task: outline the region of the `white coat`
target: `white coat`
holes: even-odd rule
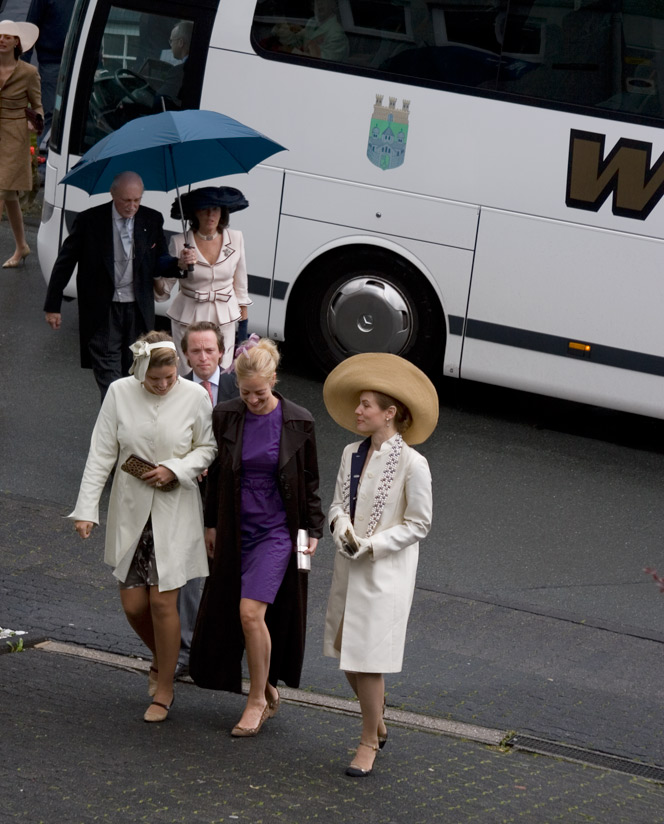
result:
[[[340,669],[351,672],[384,673],[401,672],[407,624],[414,592],[420,540],[428,534],[432,517],[432,493],[430,472],[426,458],[404,443],[390,491],[381,516],[370,539],[373,552],[352,560],[337,552],[327,610],[324,638],[324,655],[340,658]],[[368,460],[359,486],[353,528],[358,537],[365,537],[375,494],[393,442],[390,438]],[[361,441],[345,447],[337,479],[333,501],[328,516],[331,524],[338,516],[346,517],[343,510],[343,485],[349,474],[352,454],[356,452]]]
[[[192,578],[208,576],[208,564],[204,543],[202,508],[197,477],[215,459],[216,447],[211,425],[211,403],[207,391],[193,381],[179,379],[165,396],[150,394],[133,376],[111,382],[96,422],[76,505],[69,518],[99,523],[99,500],[109,474],[117,462],[109,503],[104,561],[114,568],[114,574],[121,582],[126,579],[140,535],[150,515],[152,519],[155,553],[160,591],[179,588]],[[168,492],[163,492],[121,470],[120,466],[132,453],[171,470],[178,478],[179,486]]]

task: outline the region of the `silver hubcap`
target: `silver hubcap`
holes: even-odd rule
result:
[[[350,355],[365,352],[385,352],[397,354],[403,351],[411,338],[413,327],[412,312],[406,300],[399,290],[390,283],[379,278],[357,277],[343,284],[333,295],[327,311],[327,322],[329,333],[339,348]]]

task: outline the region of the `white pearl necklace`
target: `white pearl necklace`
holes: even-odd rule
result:
[[[201,232],[197,230],[196,233],[200,238],[206,241],[211,241],[215,239],[219,236],[219,234],[216,230],[212,235],[205,235],[201,233]]]

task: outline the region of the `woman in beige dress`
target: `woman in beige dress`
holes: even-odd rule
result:
[[[25,237],[23,218],[19,201],[19,193],[32,190],[33,185],[30,146],[30,132],[36,130],[27,117],[26,111],[28,107],[43,119],[39,70],[19,58],[22,53],[32,48],[39,35],[38,27],[29,23],[21,23],[5,20],[0,23],[0,217],[5,206],[15,242],[15,253],[3,263],[3,268],[15,268],[22,264],[31,251]]]
[[[178,258],[180,269],[187,275],[178,281],[179,291],[167,313],[172,321],[172,334],[180,359],[181,369],[186,369],[186,360],[183,356],[180,343],[187,326],[200,321],[212,322],[220,328],[224,341],[225,353],[220,364],[223,370],[231,366],[235,345],[235,322],[247,319],[247,310],[251,302],[248,292],[248,280],[242,232],[229,228],[229,214],[246,208],[249,204],[239,190],[231,187],[203,187],[186,194],[181,197],[182,213],[178,199],[173,204],[171,216],[178,219],[183,217],[190,222],[190,230],[171,239],[170,253]],[[167,279],[163,285],[167,294],[176,281]]]

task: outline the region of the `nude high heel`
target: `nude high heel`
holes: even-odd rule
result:
[[[32,253],[28,245],[26,243],[22,249],[18,256],[15,255],[5,261],[2,268],[8,269],[9,268],[17,268],[25,263],[25,258]]]

